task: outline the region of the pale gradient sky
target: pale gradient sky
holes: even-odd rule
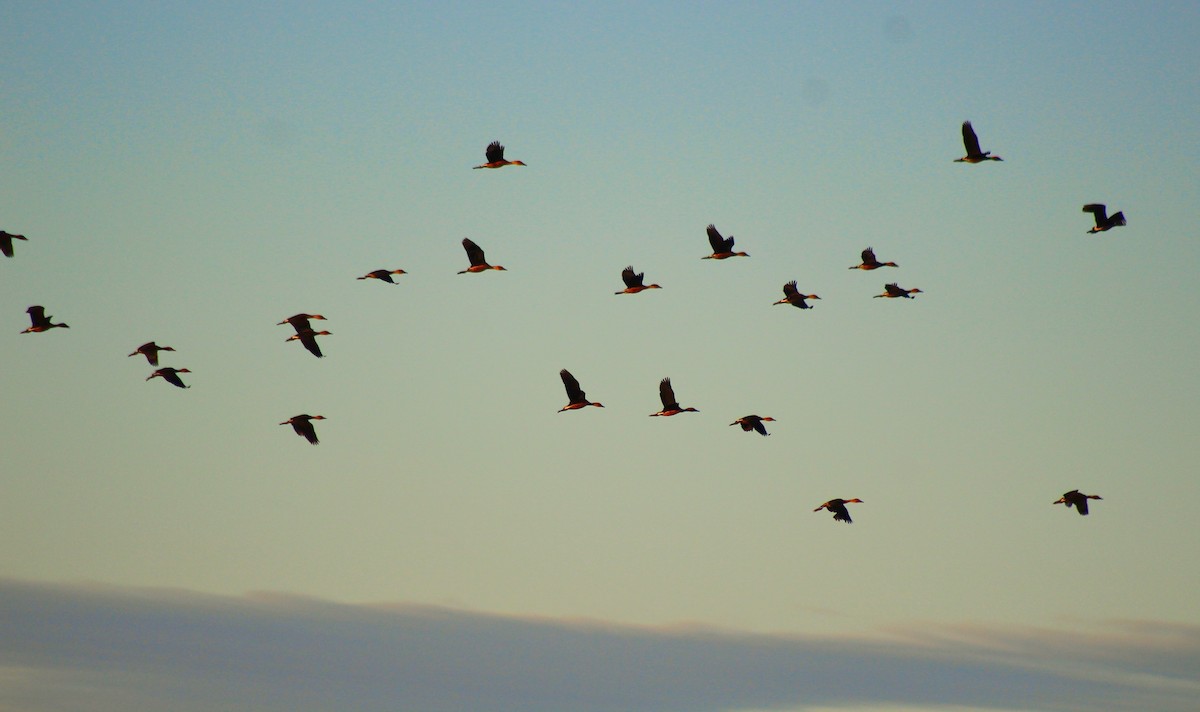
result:
[[[463,615],[670,629],[683,623],[741,635],[851,641],[943,626],[1046,640],[1064,634],[1062,657],[1086,656],[1087,636],[1126,620],[1192,632],[1200,625],[1200,539],[1196,532],[1200,407],[1195,148],[1200,144],[1200,9],[1193,3],[868,3],[840,9],[812,3],[388,4],[10,3],[1,7],[0,229],[29,236],[0,267],[1,575],[14,587],[112,586],[118,598],[161,587],[232,602],[255,590],[338,605],[437,606]],[[878,697],[732,698],[711,708],[939,704],[1002,709],[1071,709],[1088,676],[1065,676],[1028,697],[987,697],[985,675],[936,700],[912,699],[885,682],[905,666],[886,655],[862,666]],[[190,368],[188,391],[144,379],[152,369],[126,354],[150,339],[175,347],[162,364]],[[299,311],[326,314],[325,360],[312,359],[276,322]],[[956,164],[965,119],[1004,163]],[[650,419],[664,375],[699,414]],[[562,414],[561,367],[606,407]],[[711,221],[752,257],[703,262]],[[302,411],[326,415],[314,448],[277,423]],[[463,276],[465,235],[509,271]],[[1126,212],[1128,226],[1091,237],[1088,201]],[[823,298],[809,311],[770,306],[790,279]],[[496,138],[529,167],[471,171]],[[40,304],[71,329],[22,336],[28,305]],[[862,497],[849,527],[810,510],[831,497]],[[1085,519],[1050,503],[1073,488],[1104,496]],[[614,297],[628,263],[665,289]],[[727,425],[748,412],[774,416],[769,439]],[[899,270],[848,271],[868,244]],[[889,280],[926,291],[913,301],[872,299]],[[53,700],[0,696],[0,711],[57,709]],[[394,286],[354,278],[382,267],[408,270]],[[10,656],[0,676],[46,664]],[[1146,673],[1196,684],[1195,671]]]

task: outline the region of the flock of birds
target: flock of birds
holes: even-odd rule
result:
[[[310,322],[326,320],[323,315],[300,313],[277,323],[291,325],[296,332],[285,341],[298,341],[317,358],[324,357],[316,337],[332,335],[328,330],[315,331]],[[150,341],[139,346],[129,356],[144,355],[149,365],[157,368],[145,380],[159,378],[179,388],[188,388],[179,375],[191,372],[188,368],[159,367],[159,353],[176,349]],[[1004,160],[982,149],[970,121],[962,123],[962,134],[966,155],[954,161],[971,164]],[[701,259],[723,260],[734,257],[749,257],[748,253],[734,250],[734,236],[725,237],[711,224],[705,228],[712,253]],[[565,368],[559,373],[569,401],[559,412],[577,410],[587,407],[604,407],[601,403],[589,401],[576,378]],[[1086,232],[1093,235],[1126,224],[1123,211],[1108,215],[1105,204],[1090,203],[1083,206],[1082,211],[1093,214],[1095,225]],[[699,410],[680,406],[669,378],[663,378],[658,386],[662,409],[649,415],[653,417],[669,417]],[[503,266],[489,264],[481,247],[467,237],[461,241],[470,265],[459,274],[506,270]],[[319,443],[313,421],[326,419],[321,415],[298,414],[278,424],[291,425],[296,434],[314,445]],[[41,304],[27,307],[31,325],[20,333],[40,333],[56,328],[70,328],[66,323],[54,323]],[[817,294],[802,294],[794,280],[783,285],[784,298],[776,301],[774,305],[787,304],[806,310],[814,307],[808,302],[821,299]],[[474,169],[495,169],[507,166],[526,166],[521,160],[505,160],[503,145],[494,140],[485,150],[486,162]],[[620,274],[626,288],[614,294],[634,294],[662,287],[657,284],[644,284],[644,275],[628,265]],[[846,505],[864,501],[857,498],[847,499],[835,498],[824,503],[812,511],[828,510],[836,521],[853,522]],[[1053,503],[1074,507],[1080,515],[1088,515],[1088,500],[1103,498],[1071,490]],[[764,422],[775,422],[773,417],[747,415],[729,424],[739,425],[743,431],[769,435]],[[898,266],[896,262],[878,260],[872,247],[868,247],[861,252],[861,263],[849,268],[866,271]],[[874,297],[913,299],[922,289],[901,287],[897,282],[890,282]],[[27,241],[27,236],[0,231],[0,253],[9,258],[14,257],[14,240]],[[361,280],[373,279],[394,284],[393,275],[407,274],[403,269],[378,269],[356,279]]]

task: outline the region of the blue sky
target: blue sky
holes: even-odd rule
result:
[[[47,617],[105,615],[94,586],[132,608],[148,589],[181,619],[198,604],[253,639],[254,621],[233,614],[249,591],[312,602],[293,614],[321,629],[320,607],[432,606],[472,620],[539,621],[558,630],[584,618],[629,634],[693,626],[731,636],[765,636],[761,675],[770,675],[772,645],[851,645],[842,671],[870,676],[878,696],[730,696],[712,709],[950,706],[966,709],[1073,709],[1094,674],[1022,678],[1008,698],[986,681],[1012,668],[926,668],[947,693],[922,699],[900,689],[912,653],[866,654],[899,631],[983,631],[984,648],[1012,638],[1086,667],[1098,635],[1132,626],[1158,651],[1177,629],[1194,658],[1199,545],[1194,530],[1197,394],[1195,171],[1187,154],[1199,141],[1198,10],[1189,4],[866,4],[840,10],[813,4],[337,5],[116,4],[5,6],[0,68],[7,96],[0,142],[0,229],[30,237],[0,264],[4,494],[0,501],[0,572],[9,586],[64,595]],[[1173,695],[1197,682],[1162,655],[1128,691],[1132,708],[1182,709]],[[5,675],[46,675],[88,657],[85,636],[56,648],[69,664],[19,654],[35,640],[10,639]],[[325,359],[311,358],[276,322],[299,311],[326,314]],[[145,361],[124,356],[149,339],[175,347],[162,364],[191,369],[186,392],[154,379]],[[1001,163],[963,165],[959,125],[968,118]],[[663,376],[698,414],[650,419]],[[605,407],[563,414],[562,367]],[[1130,225],[1090,237],[1089,201],[1125,211]],[[303,411],[326,416],[314,448],[277,423]],[[169,682],[131,662],[146,699],[177,710]],[[711,222],[752,256],[704,262]],[[463,276],[465,235],[509,271]],[[1075,487],[1105,497],[1086,519],[1049,503]],[[29,687],[0,701],[4,711],[70,708]],[[39,304],[72,328],[22,336],[28,305]],[[771,305],[791,279],[822,298],[811,311]],[[849,527],[810,510],[832,497],[861,497]],[[492,139],[529,167],[474,172]],[[664,289],[615,297],[628,263]],[[769,439],[727,425],[748,412],[776,417]],[[897,270],[849,271],[869,244]],[[889,280],[925,291],[914,300],[872,299]],[[396,286],[354,279],[376,268],[405,269]],[[618,704],[598,697],[575,708],[657,709],[644,698]],[[155,634],[132,621],[126,646]],[[209,690],[204,667],[177,673]],[[97,683],[85,674],[71,683],[86,698]],[[470,696],[444,709],[481,709]]]

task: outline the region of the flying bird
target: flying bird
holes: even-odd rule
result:
[[[167,382],[179,388],[190,388],[190,386],[185,385],[178,374],[183,373],[190,373],[190,369],[184,368],[177,369],[170,367],[164,367],[156,370],[148,377],[144,380],[148,381],[156,377],[161,377]]]
[[[659,416],[669,417],[684,412],[700,412],[692,407],[682,408],[677,401],[672,388],[669,377],[661,380],[659,388],[660,397],[663,407],[661,411],[651,414],[650,417]]]
[[[1083,206],[1082,211],[1092,213],[1095,220],[1095,226],[1087,231],[1090,234],[1106,231],[1114,227],[1126,225],[1125,217],[1121,211],[1117,212],[1110,216],[1106,215],[1106,206],[1103,204],[1088,204]]]
[[[473,167],[478,170],[482,168],[493,169],[500,168],[507,165],[523,166],[527,165],[521,161],[509,161],[504,158],[504,146],[497,141],[493,141],[486,149],[487,163]]]
[[[498,270],[505,271],[504,267],[497,265],[490,265],[486,262],[484,251],[478,245],[468,238],[464,238],[462,243],[471,265],[468,269],[458,272],[458,274],[468,273],[477,273],[489,270]]]
[[[1089,513],[1087,500],[1092,499],[1100,500],[1103,498],[1098,495],[1085,495],[1077,490],[1073,490],[1064,494],[1060,499],[1056,500],[1053,504],[1065,504],[1068,508],[1074,506],[1079,515],[1086,515]]]
[[[292,417],[278,425],[286,425],[290,424],[293,428],[296,434],[306,438],[308,442],[315,445],[320,443],[316,434],[315,428],[311,421],[316,420],[322,420],[327,418],[321,415],[316,415],[301,414]]]
[[[150,365],[155,366],[159,365],[158,354],[161,351],[168,351],[175,352],[174,348],[167,346],[159,346],[153,341],[142,344],[129,356],[144,355]]]
[[[644,273],[635,273],[633,266],[627,266],[622,272],[621,276],[626,286],[624,290],[614,293],[618,295],[623,294],[635,294],[648,289],[662,289],[659,284],[643,285]]]
[[[922,293],[922,290],[916,288],[908,289],[901,288],[897,283],[890,283],[885,285],[885,292],[878,295],[874,295],[876,299],[880,297],[889,298],[907,298],[911,299],[913,294]]]
[[[16,239],[27,241],[27,236],[7,233],[6,231],[0,230],[0,252],[6,257],[10,258],[14,256],[13,244],[13,240]]]
[[[845,500],[840,498],[835,498],[825,503],[812,511],[816,512],[825,509],[833,513],[833,517],[835,521],[843,521],[847,523],[853,523],[850,515],[845,505],[849,503],[862,503],[862,500],[857,498]]]
[[[966,149],[967,155],[961,158],[955,159],[955,162],[964,162],[974,164],[989,160],[996,161],[1004,160],[998,156],[993,156],[990,151],[985,152],[981,151],[979,141],[972,127],[970,121],[964,121],[962,125],[962,131],[963,141]]]
[[[316,340],[316,336],[332,335],[329,331],[324,331],[315,332],[310,328],[299,332],[284,341],[299,340],[306,349],[315,356],[319,358],[324,357]]]
[[[820,297],[814,294],[805,295],[800,293],[797,288],[797,281],[791,281],[783,286],[784,299],[779,300],[773,303],[774,305],[785,304],[789,304],[802,309],[814,308],[806,302],[806,300],[815,299],[820,299]]]
[[[70,328],[66,323],[51,323],[52,317],[45,315],[45,307],[38,305],[28,307],[27,312],[31,321],[31,326],[19,333],[37,333],[44,332],[50,329],[59,327],[64,328]]]
[[[883,267],[899,267],[895,262],[882,262],[878,261],[872,248],[868,247],[862,251],[861,255],[862,259],[862,263],[858,265],[850,267],[849,269],[856,269],[868,271]]]
[[[571,410],[577,410],[589,406],[604,407],[600,402],[588,402],[585,392],[581,388],[576,378],[567,369],[562,369],[560,373],[569,401],[569,403],[557,412],[561,412]]]
[[[395,284],[394,280],[390,276],[395,275],[407,274],[403,269],[390,270],[382,269],[378,269],[356,279],[360,280],[375,279],[388,283]]]
[[[721,260],[735,256],[749,256],[746,252],[733,252],[734,238],[732,235],[727,238],[723,237],[718,231],[713,224],[709,224],[706,229],[707,234],[713,253],[701,259],[714,259]]]
[[[326,320],[325,316],[318,314],[305,314],[301,313],[288,318],[276,324],[278,325],[289,324],[294,328],[297,333],[307,330],[311,330],[310,320]]]
[[[774,422],[775,418],[755,415],[748,415],[734,421],[730,426],[735,425],[740,425],[743,431],[748,432],[754,430],[764,436],[770,435],[763,424],[765,422]]]

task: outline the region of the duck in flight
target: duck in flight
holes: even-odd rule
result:
[[[464,238],[462,243],[471,265],[465,270],[459,271],[458,274],[469,273],[477,273],[489,270],[495,270],[506,271],[504,267],[497,265],[491,265],[486,262],[484,251],[478,245],[468,238]]]
[[[390,275],[401,275],[407,273],[402,269],[390,270],[382,269],[378,269],[356,279],[361,280],[374,279],[393,284],[396,284]]]
[[[318,332],[310,328],[298,332],[285,341],[299,340],[302,345],[311,353],[318,358],[324,358],[316,338],[318,336],[331,335],[331,332],[323,330]]]
[[[289,324],[294,328],[297,333],[307,330],[311,330],[310,320],[326,320],[325,316],[318,314],[307,314],[301,313],[288,318],[276,324],[278,325]]]
[[[1106,215],[1106,206],[1103,204],[1088,204],[1083,206],[1082,210],[1093,214],[1095,221],[1095,226],[1088,230],[1088,234],[1092,234],[1106,231],[1114,227],[1122,226],[1126,226],[1126,220],[1123,212],[1119,211],[1110,216]]]
[[[669,377],[661,380],[659,388],[660,397],[663,407],[660,411],[649,415],[652,417],[659,416],[669,417],[685,412],[700,412],[693,407],[682,408],[677,401]]]
[[[144,355],[150,365],[155,366],[159,365],[158,354],[161,351],[168,351],[175,352],[174,348],[167,346],[159,346],[153,341],[142,344],[133,352],[127,356],[131,356]]]
[[[868,247],[862,251],[861,255],[862,259],[862,263],[851,267],[848,269],[856,269],[868,271],[883,267],[899,267],[895,262],[882,262],[878,261],[872,248]]]
[[[852,523],[851,517],[845,505],[849,503],[863,503],[859,498],[849,499],[835,498],[825,503],[812,511],[816,512],[825,509],[833,513],[833,517],[835,521],[843,521],[847,523]]]
[[[15,239],[27,241],[27,237],[23,235],[13,234],[8,233],[0,229],[0,252],[6,257],[10,258],[14,256],[13,241]]]
[[[504,158],[504,146],[497,141],[493,141],[487,148],[485,152],[487,163],[473,167],[476,169],[494,169],[509,165],[520,166],[527,166],[521,161],[509,161]]]
[[[569,403],[557,412],[562,412],[572,410],[577,410],[589,406],[604,407],[600,402],[588,402],[585,392],[581,388],[576,378],[567,369],[561,369],[560,373],[569,401]]]
[[[1073,506],[1080,515],[1086,515],[1089,513],[1088,506],[1088,500],[1091,499],[1101,500],[1103,498],[1098,495],[1085,495],[1077,490],[1073,490],[1064,494],[1060,499],[1056,500],[1053,504],[1064,504],[1069,508]]]
[[[167,382],[179,388],[190,388],[190,386],[184,384],[178,374],[185,373],[190,373],[189,369],[183,368],[178,369],[170,367],[164,367],[156,370],[148,377],[144,380],[148,381],[156,377],[160,377]]]
[[[732,251],[735,239],[732,235],[727,238],[722,236],[712,223],[706,227],[706,231],[713,253],[701,259],[713,259],[722,260],[736,256],[749,256],[746,252],[736,252]]]
[[[53,328],[70,328],[66,323],[52,323],[52,317],[45,314],[45,307],[38,305],[28,307],[27,312],[31,321],[31,326],[19,333],[38,333],[47,331]]]
[[[644,273],[635,273],[633,266],[627,266],[622,272],[621,276],[626,286],[624,290],[614,293],[618,295],[623,294],[635,294],[648,289],[661,289],[661,286],[657,284],[644,285]]]
[[[774,422],[774,418],[755,415],[748,415],[734,421],[730,426],[739,425],[744,432],[756,431],[765,437],[770,435],[763,424],[765,422]]]
[[[814,294],[805,295],[800,293],[797,288],[797,281],[792,281],[783,285],[784,298],[773,303],[774,305],[785,304],[789,304],[802,309],[814,308],[805,301],[821,298]]]
[[[880,297],[887,298],[907,298],[911,299],[913,294],[922,293],[922,290],[916,288],[908,289],[902,288],[896,283],[890,283],[885,285],[885,292],[878,295],[874,295],[876,299]]]
[[[998,156],[993,156],[990,151],[985,152],[981,151],[979,141],[973,129],[970,121],[964,121],[962,125],[962,135],[967,155],[961,158],[955,159],[955,162],[963,162],[973,164],[979,163],[985,161],[1002,161],[1003,159]]]
[[[278,425],[291,425],[296,434],[303,437],[310,443],[314,445],[320,444],[314,426],[311,421],[316,420],[322,420],[327,419],[321,415],[316,415],[301,414],[292,417]]]

